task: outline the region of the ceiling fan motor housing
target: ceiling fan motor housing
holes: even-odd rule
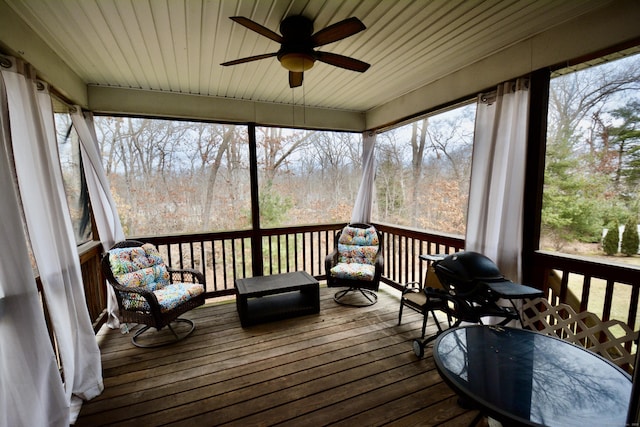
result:
[[[280,24],[280,31],[285,40],[290,39],[300,39],[309,38],[313,33],[313,22],[304,16],[298,15],[286,17]]]
[[[311,38],[313,31],[313,22],[303,16],[291,16],[286,18],[281,22],[280,31],[283,37],[281,48],[278,52],[277,57],[281,64],[284,68],[294,72],[303,72],[313,67],[315,60],[313,45]]]

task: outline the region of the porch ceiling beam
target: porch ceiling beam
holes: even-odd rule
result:
[[[89,107],[93,112],[112,114],[124,114],[193,119],[212,120],[235,123],[255,123],[267,125],[359,132],[365,130],[365,114],[360,112],[314,108],[308,107],[230,99],[186,94],[95,86],[88,86]]]

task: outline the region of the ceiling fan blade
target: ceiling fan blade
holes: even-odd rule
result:
[[[365,72],[370,66],[370,64],[364,62],[356,59],[332,53],[322,52],[315,52],[316,59],[322,62],[335,66],[354,71],[361,72]]]
[[[235,17],[230,17],[230,19],[245,27],[278,43],[282,43],[283,39],[280,35],[269,29],[247,18],[239,16],[233,16]]]
[[[302,85],[303,81],[303,72],[296,72],[290,71],[289,74],[289,82],[290,88],[298,87]]]
[[[268,58],[277,56],[277,52],[265,54],[242,58],[230,61],[220,64],[220,65],[224,66],[228,66],[235,65]]]
[[[314,47],[318,47],[335,42],[355,34],[367,28],[365,26],[358,18],[352,17],[331,25],[323,29],[312,35],[311,39]]]

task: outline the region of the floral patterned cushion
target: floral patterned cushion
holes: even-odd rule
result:
[[[379,240],[378,235],[374,227],[372,226],[365,229],[356,227],[346,226],[341,233],[338,242],[338,263],[345,263],[369,264],[374,266],[379,247]]]
[[[331,276],[336,278],[365,281],[373,281],[375,274],[375,266],[368,264],[344,263],[337,263],[330,271]]]
[[[379,242],[378,235],[375,228],[371,226],[367,228],[360,228],[347,225],[342,231],[339,239],[339,243],[350,245],[367,246],[378,246]]]
[[[378,246],[366,246],[348,245],[338,244],[338,262],[343,263],[350,263],[374,265],[377,253],[378,253]]]
[[[112,271],[117,281],[122,285],[128,287],[146,287],[152,291],[158,288],[169,284],[169,273],[157,249],[152,244],[146,244],[141,247],[121,248],[109,250],[109,259]]]
[[[331,276],[340,279],[345,279],[365,281],[373,281],[375,274],[375,268],[376,258],[379,248],[379,238],[376,229],[372,226],[365,228],[346,226],[341,233],[338,242],[338,262],[330,271]]]
[[[184,283],[176,283],[167,285],[160,289],[158,289],[153,292],[157,299],[160,306],[160,311],[164,313],[170,311],[179,305],[204,292],[204,286],[200,284]],[[123,304],[125,309],[129,310],[150,311],[149,303],[143,298],[133,294],[132,298],[123,299]]]
[[[140,247],[120,248],[109,250],[109,259],[112,271],[118,283],[126,287],[143,287],[155,294],[162,312],[170,311],[178,305],[204,292],[204,286],[200,284],[184,283],[170,283],[170,274],[156,247],[151,244],[145,244]],[[124,309],[146,311],[151,310],[145,298],[137,294],[129,293],[123,293],[123,303]]]
[[[128,273],[116,277],[116,278],[120,284],[126,287],[144,287],[152,291],[153,291],[169,283],[169,274],[165,266],[161,265],[162,266],[153,266]]]

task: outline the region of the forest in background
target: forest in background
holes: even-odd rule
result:
[[[132,235],[230,230],[249,228],[251,224],[250,212],[249,161],[247,130],[244,126],[137,118],[97,117],[96,123],[107,174],[110,180],[126,232]],[[377,135],[376,150],[377,163],[374,220],[426,229],[463,234],[468,187],[473,130],[474,104],[450,112],[426,119]],[[361,178],[361,134],[259,127],[257,133],[261,220],[262,227],[268,227],[349,221]]]
[[[554,77],[551,85],[543,210],[542,247],[546,249],[565,251],[587,250],[584,245],[594,245],[600,250],[603,229],[639,219],[638,185],[640,178],[640,59],[636,56]],[[126,234],[136,236],[243,229],[251,227],[248,136],[246,126],[143,118],[96,116],[95,122],[104,164]],[[379,133],[376,142],[376,175],[373,220],[433,231],[464,235],[473,139],[475,102],[454,109],[421,118],[403,126]],[[281,226],[349,221],[354,200],[360,184],[362,143],[361,134],[257,127],[261,223],[264,228]],[[79,167],[79,157],[67,114],[58,114],[56,118],[60,141],[60,154],[69,193],[81,202],[71,204],[73,218],[82,218],[82,187],[70,171]]]
[[[552,79],[549,101],[546,165],[542,217],[543,221],[542,236],[548,249],[563,251],[573,250],[586,251],[581,244],[590,244],[600,249],[604,229],[617,228],[618,224],[638,223],[640,210],[638,185],[640,180],[640,56],[636,55],[574,72],[569,72]]]

